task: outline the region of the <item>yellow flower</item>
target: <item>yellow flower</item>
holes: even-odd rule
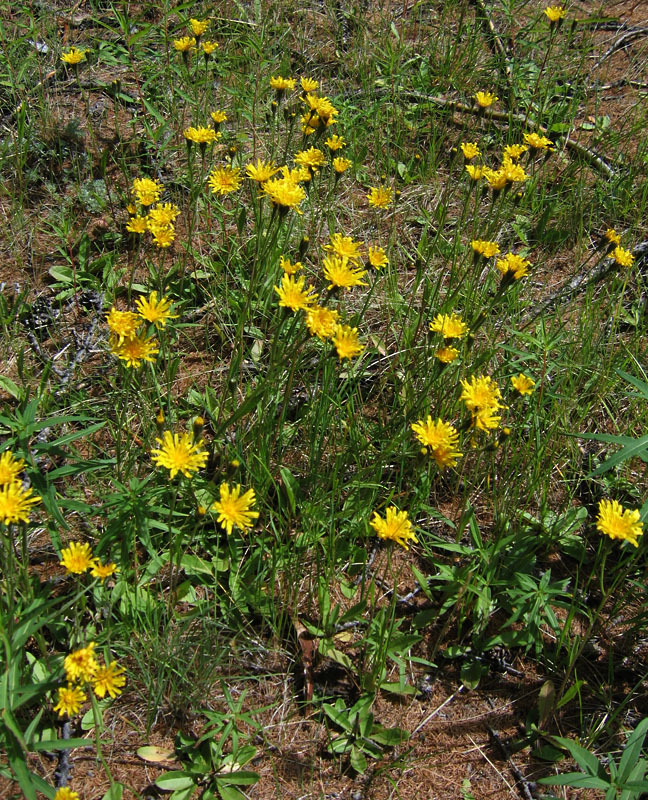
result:
[[[103,565],[99,559],[94,559],[91,569],[91,573],[92,577],[100,579],[102,584],[107,578],[119,571],[115,563],[104,564]]]
[[[132,216],[126,226],[126,230],[132,233],[138,234],[142,234],[146,232],[148,228],[147,218],[136,214],[133,218]]]
[[[531,265],[529,261],[518,255],[507,253],[503,259],[498,259],[496,263],[497,268],[505,279],[519,280],[528,274],[528,269]]]
[[[478,105],[482,108],[486,108],[490,106],[499,99],[497,96],[489,91],[479,91],[473,96]]]
[[[288,275],[295,275],[303,267],[302,263],[298,261],[293,263],[287,258],[281,255],[279,260],[280,262],[280,266],[284,273]]]
[[[77,714],[86,699],[86,695],[80,687],[68,684],[68,686],[60,688],[58,694],[58,702],[52,709],[59,712],[59,716],[73,716]],[[68,796],[64,795],[59,798],[60,789],[54,800],[76,800],[78,796],[77,792],[71,792]]]
[[[133,180],[132,194],[136,195],[139,203],[144,206],[151,205],[159,200],[160,195],[163,190],[163,185],[157,181],[147,178],[137,178]]]
[[[477,181],[482,177],[484,169],[482,166],[476,165],[466,165],[466,170],[473,181]]]
[[[306,197],[306,191],[293,180],[289,178],[284,177],[282,178],[274,178],[267,181],[262,185],[263,192],[268,196],[273,205],[277,206],[281,212],[286,212],[292,208],[296,208]]]
[[[11,451],[7,450],[0,455],[0,487],[9,484],[17,482],[18,476],[24,469],[25,463],[23,459],[16,459]]]
[[[69,546],[61,550],[61,556],[60,565],[64,567],[67,574],[82,574],[92,567],[94,562],[90,545],[87,543],[75,542],[71,542]]]
[[[556,23],[563,19],[566,15],[566,10],[561,6],[556,6],[548,5],[544,10],[545,14],[551,23]]]
[[[173,41],[173,46],[178,52],[187,53],[194,49],[196,45],[196,38],[184,36],[179,39]]]
[[[220,135],[219,133],[212,128],[201,126],[194,127],[192,126],[184,130],[184,135],[187,141],[201,145],[206,145],[214,142]]]
[[[520,395],[531,394],[535,386],[535,381],[534,381],[522,373],[517,376],[511,376],[511,382],[514,388]]]
[[[313,286],[309,285],[307,289],[304,289],[305,278],[303,277],[297,279],[289,274],[284,274],[281,283],[280,287],[274,286],[275,291],[279,297],[279,306],[289,308],[294,312],[301,310],[308,310],[311,305],[317,301],[317,294],[313,294]]]
[[[542,135],[533,132],[531,133],[525,133],[523,136],[525,143],[533,149],[540,150],[553,150],[553,144],[550,139]]]
[[[210,115],[215,124],[219,125],[226,121],[227,121],[227,115],[225,111],[221,110],[217,110],[210,113]]]
[[[296,184],[303,182],[309,182],[311,179],[311,173],[308,168],[300,165],[299,167],[292,169],[288,166],[284,166],[280,168],[283,178],[284,178]]]
[[[79,49],[73,46],[69,50],[61,55],[61,59],[64,63],[75,66],[86,60],[86,54],[88,51],[84,49]]]
[[[135,336],[120,343],[112,336],[109,342],[112,354],[121,360],[125,361],[127,366],[131,368],[136,368],[140,367],[143,361],[155,363],[155,356],[159,351],[156,340],[152,337],[147,338],[143,332],[140,336]]]
[[[613,250],[612,256],[617,264],[624,267],[631,267],[634,262],[635,258],[630,251],[619,246],[618,246]]]
[[[640,511],[626,509],[617,501],[601,500],[599,504],[599,513],[596,526],[599,531],[606,534],[612,539],[619,539],[629,541],[633,546],[638,547],[637,538],[642,535],[643,524],[640,520]]]
[[[224,166],[226,167],[215,167],[211,172],[208,180],[212,193],[223,195],[233,192],[239,189],[241,185],[242,178],[238,167]]]
[[[501,393],[496,382],[491,379],[490,376],[481,376],[479,377],[471,376],[470,381],[462,378],[461,383],[463,391],[459,399],[464,402],[469,411],[476,412],[485,409],[497,409],[502,407],[500,403]]]
[[[440,361],[447,364],[451,363],[457,359],[459,355],[459,351],[457,348],[450,346],[444,346],[436,351],[434,355]]]
[[[259,516],[258,512],[251,510],[255,503],[255,493],[253,489],[248,490],[241,496],[241,487],[239,483],[232,488],[226,483],[222,483],[220,487],[220,501],[213,502],[212,509],[218,512],[217,520],[225,529],[228,535],[231,535],[234,525],[244,531],[251,529],[255,519]]]
[[[361,280],[366,274],[366,270],[362,270],[351,265],[346,257],[341,257],[333,255],[324,259],[324,276],[330,283],[328,287],[330,289],[335,287],[349,289],[355,286],[365,286],[368,285]]]
[[[80,800],[79,796],[77,792],[73,791],[67,787],[59,788],[54,796],[54,800]]]
[[[169,247],[175,238],[175,231],[172,225],[167,226],[152,224],[149,220],[149,229],[152,235],[153,241],[158,247],[163,248]]]
[[[316,91],[319,85],[317,80],[306,77],[301,77],[300,82],[302,89],[306,92],[311,92]]]
[[[99,666],[94,653],[95,642],[90,642],[89,644],[67,655],[64,660],[64,668],[68,682],[72,683],[76,682],[80,683],[92,680]]]
[[[205,33],[209,25],[209,20],[199,20],[192,18],[189,20],[193,35],[198,37]]]
[[[317,305],[308,309],[306,313],[306,324],[311,335],[317,336],[319,339],[324,340],[333,336],[339,319],[339,312]]]
[[[509,157],[505,157],[501,168],[508,182],[522,182],[526,180],[530,177],[521,165],[516,163]]]
[[[364,350],[364,345],[360,344],[357,328],[352,328],[347,325],[342,325],[336,324],[334,331],[334,335],[332,341],[337,351],[339,359],[350,359],[358,355]]]
[[[608,228],[604,234],[604,238],[611,244],[615,244],[616,246],[620,245],[621,239],[620,235],[616,231],[614,228]]]
[[[389,187],[382,186],[380,187],[370,187],[370,193],[366,196],[370,207],[374,207],[383,209],[388,207],[392,203],[393,193],[392,189]]]
[[[446,339],[450,339],[463,338],[469,330],[466,324],[462,319],[461,316],[455,313],[448,314],[438,314],[429,325],[430,331],[440,333]]]
[[[336,134],[332,134],[326,141],[326,145],[328,146],[331,151],[336,151],[346,146],[346,143],[342,136]]]
[[[503,158],[517,159],[521,157],[528,149],[527,145],[519,144],[506,145],[503,152]]]
[[[354,241],[352,237],[346,236],[340,233],[333,233],[330,238],[330,244],[324,245],[324,249],[355,264],[361,260],[363,243],[359,241]]]
[[[252,163],[246,166],[246,173],[249,178],[259,183],[264,183],[274,176],[280,169],[271,161],[266,162],[261,159],[257,159],[256,164]]]
[[[120,345],[125,339],[134,337],[140,322],[137,313],[127,311],[119,311],[113,306],[107,315],[107,324],[112,334]]]
[[[117,697],[122,691],[122,687],[126,684],[126,679],[123,674],[126,669],[122,666],[118,666],[117,661],[113,661],[109,664],[98,668],[93,678],[93,689],[95,693],[99,698],[103,698],[107,693],[112,698]]]
[[[409,549],[407,541],[419,542],[413,530],[411,521],[408,518],[407,511],[400,511],[394,506],[389,506],[386,511],[386,516],[384,520],[376,511],[373,518],[370,523],[379,538],[395,541],[407,550]]]
[[[500,253],[500,249],[497,243],[486,240],[472,240],[471,245],[476,254],[481,255],[485,258],[489,258]]]
[[[170,313],[172,302],[166,297],[162,297],[159,301],[157,291],[152,291],[147,299],[140,297],[136,302],[139,316],[149,322],[154,324],[157,328],[166,326],[167,320],[179,317]]]
[[[482,174],[489,184],[489,185],[494,191],[498,191],[502,189],[507,185],[508,181],[505,171],[502,169],[494,170],[485,166],[482,170]]]
[[[28,523],[32,505],[40,502],[40,497],[32,497],[32,488],[24,489],[19,482],[13,482],[5,485],[0,488],[0,521],[6,525],[21,521]]]
[[[219,44],[216,42],[208,40],[204,40],[206,41],[201,42],[201,46],[205,55],[206,56],[210,56],[215,50],[219,48]]]
[[[301,166],[316,172],[325,164],[325,157],[323,152],[317,148],[312,147],[307,150],[297,152],[294,158],[295,162]]]
[[[271,87],[275,89],[278,92],[283,92],[287,90],[294,90],[296,81],[292,78],[284,78],[279,76],[277,77],[271,77],[270,82]]]
[[[152,450],[151,453],[154,463],[169,470],[171,481],[180,472],[186,477],[191,478],[193,473],[204,467],[208,459],[208,451],[200,449],[203,443],[201,440],[196,441],[192,435],[186,432],[180,435],[164,431],[162,439],[156,437],[156,441],[161,447]]]
[[[485,409],[480,409],[473,413],[473,424],[475,428],[486,431],[497,428],[501,421],[501,416],[496,413],[498,409],[490,408],[483,408]]]
[[[179,208],[174,203],[163,203],[150,210],[147,218],[149,229],[156,227],[166,227],[172,225],[180,212]]]
[[[337,157],[333,159],[333,167],[336,173],[340,174],[346,171],[353,163],[348,159],[343,157]]]
[[[368,249],[368,260],[370,265],[377,269],[381,268],[388,265],[389,261],[386,255],[384,248],[377,246],[370,246]]]
[[[327,97],[319,97],[314,93],[308,93],[303,99],[308,108],[307,113],[302,116],[302,130],[307,135],[314,132],[319,129],[328,127],[336,122],[336,117],[339,112],[333,105]]]
[[[476,143],[466,142],[461,142],[460,147],[465,159],[470,160],[480,155],[480,151],[478,146]]]
[[[429,414],[425,421],[420,420],[410,426],[420,443],[424,446],[421,452],[426,453],[430,450],[430,455],[434,458],[439,468],[454,467],[462,453],[456,449],[458,444],[458,433],[455,427],[439,418],[435,423]]]

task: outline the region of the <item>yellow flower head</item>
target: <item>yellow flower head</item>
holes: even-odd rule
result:
[[[171,314],[171,302],[166,296],[158,300],[158,295],[157,291],[152,291],[148,298],[138,298],[136,305],[138,309],[138,313],[141,318],[153,324],[158,328],[166,326],[166,322],[170,319],[174,319],[179,316]]]
[[[201,42],[201,46],[204,54],[207,57],[211,55],[215,50],[219,48],[219,44],[217,42],[206,40]]]
[[[413,530],[412,524],[408,517],[407,511],[400,511],[394,506],[389,506],[386,511],[386,516],[383,520],[377,512],[374,512],[374,518],[369,523],[374,529],[379,538],[395,541],[407,550],[409,550],[408,541],[419,542]]]
[[[480,155],[480,149],[476,143],[468,142],[461,142],[460,147],[465,159],[470,160]]]
[[[280,211],[285,212],[292,208],[296,208],[306,198],[306,194],[305,190],[290,178],[283,177],[281,178],[274,178],[267,181],[262,185],[263,192],[267,195],[273,205],[279,208]]]
[[[275,89],[279,93],[289,90],[294,90],[296,82],[294,78],[286,78],[279,76],[276,77],[271,77],[270,82],[271,87]]]
[[[618,501],[601,500],[599,504],[599,513],[596,526],[599,531],[607,535],[612,539],[618,539],[629,541],[633,546],[638,547],[637,538],[643,534],[643,524],[640,520],[640,514],[639,510],[624,509]]]
[[[91,549],[89,543],[71,542],[69,546],[61,550],[61,556],[60,565],[64,567],[67,574],[81,574],[85,572],[93,566],[94,561]]]
[[[513,160],[520,158],[528,149],[527,145],[519,144],[506,145],[503,152],[503,158],[515,159]]]
[[[246,166],[246,173],[249,178],[259,183],[264,183],[274,176],[280,169],[271,161],[266,162],[261,159],[257,159],[256,164],[252,163]]]
[[[487,181],[491,189],[495,191],[499,191],[508,185],[508,179],[505,170],[501,168],[496,170],[486,167],[482,168],[482,175]]]
[[[435,423],[429,414],[425,421],[420,420],[410,426],[423,447],[422,453],[429,452],[436,462],[439,468],[454,467],[462,453],[456,449],[458,444],[458,432],[452,425],[439,418]]]
[[[217,125],[219,125],[226,121],[227,121],[227,115],[225,111],[221,110],[214,110],[210,115],[213,121]]]
[[[498,100],[499,98],[494,94],[489,91],[479,91],[473,96],[478,105],[482,108],[486,108],[490,106]]]
[[[335,123],[339,112],[327,97],[319,97],[314,93],[308,93],[303,100],[308,107],[307,113],[302,118],[302,129],[307,135],[319,129],[326,128]]]
[[[209,25],[209,20],[199,20],[192,18],[189,21],[192,32],[194,36],[198,37],[205,33]]]
[[[140,204],[144,206],[148,206],[158,201],[161,193],[164,187],[160,182],[147,178],[137,178],[133,180],[132,194],[136,196]]]
[[[497,414],[497,409],[491,408],[478,409],[473,414],[473,426],[478,429],[486,431],[498,428],[501,421],[501,416]]]
[[[619,246],[618,246],[612,251],[612,256],[617,264],[624,267],[631,267],[634,262],[635,258],[630,251]]]
[[[79,796],[77,792],[73,791],[67,787],[60,787],[54,796],[54,800],[80,800]]]
[[[364,345],[360,344],[357,328],[353,328],[347,325],[336,324],[334,331],[334,335],[332,339],[333,344],[336,348],[339,359],[350,359],[356,357],[364,350]]]
[[[370,246],[368,249],[368,260],[370,265],[375,268],[379,269],[389,264],[389,261],[386,255],[384,248],[377,246]]]
[[[144,234],[148,229],[148,223],[147,218],[139,215],[135,215],[129,219],[129,221],[126,226],[126,230],[132,233],[139,234]]]
[[[236,191],[240,188],[242,180],[240,168],[228,166],[222,167],[216,167],[211,171],[208,182],[211,189],[212,193],[223,195]]]
[[[109,664],[98,668],[93,678],[93,689],[95,693],[99,698],[103,698],[107,693],[112,699],[122,693],[122,689],[126,682],[126,679],[123,674],[125,670],[124,666],[119,666],[115,660]]]
[[[117,340],[120,345],[125,339],[129,339],[135,336],[140,320],[136,313],[128,311],[119,311],[113,306],[107,315],[107,323],[111,333]]]
[[[370,191],[367,197],[368,203],[370,207],[385,209],[392,203],[393,195],[393,190],[389,187],[381,186],[379,187],[370,187]]]
[[[336,326],[339,318],[339,313],[335,310],[330,309],[317,305],[307,309],[306,316],[306,324],[310,334],[316,336],[322,340],[330,338],[334,335]]]
[[[312,147],[307,150],[297,152],[294,158],[295,162],[299,165],[315,172],[317,172],[321,166],[325,165],[325,157],[323,152],[315,147]]]
[[[519,280],[528,274],[528,269],[531,265],[529,261],[518,255],[507,253],[503,259],[498,259],[496,263],[497,268],[505,279]]]
[[[555,6],[549,5],[544,9],[544,13],[552,24],[558,22],[563,19],[566,15],[566,10],[561,6]]]
[[[324,245],[324,249],[355,264],[361,261],[363,244],[361,241],[354,241],[352,237],[346,236],[340,233],[335,233],[331,235],[329,244]]]
[[[459,355],[459,351],[457,348],[450,346],[445,346],[435,351],[434,356],[441,362],[446,364],[451,363],[457,359]]]
[[[349,159],[342,157],[337,157],[333,159],[333,167],[336,173],[340,174],[346,171],[350,166],[351,168],[352,163]]]
[[[511,376],[511,382],[515,390],[521,395],[531,394],[536,384],[533,380],[522,373],[517,376]]]
[[[473,240],[471,243],[472,248],[476,254],[483,256],[485,258],[490,258],[500,253],[500,249],[497,243],[486,240]]]
[[[66,52],[62,53],[61,60],[66,64],[74,66],[86,60],[87,49],[79,49],[73,46]]]
[[[471,376],[470,381],[462,378],[461,383],[463,391],[459,399],[464,402],[469,411],[476,412],[486,409],[491,409],[495,410],[502,407],[500,403],[501,397],[501,393],[497,383],[488,376]]]
[[[11,484],[17,482],[19,475],[23,472],[25,464],[24,459],[16,459],[11,451],[7,450],[0,455],[0,486]]]
[[[302,263],[298,261],[293,263],[285,256],[281,255],[279,260],[280,262],[280,266],[283,272],[288,275],[295,275],[303,267]]]
[[[484,168],[479,165],[472,165],[468,164],[465,168],[469,175],[472,180],[476,181],[480,179],[483,175]]]
[[[88,645],[73,652],[67,655],[64,660],[64,668],[68,682],[73,683],[79,683],[92,680],[99,666],[94,653],[95,642],[90,642]]]
[[[543,135],[533,132],[523,134],[524,141],[530,148],[537,150],[554,150],[552,141]]]
[[[157,225],[149,220],[148,224],[154,243],[157,247],[163,248],[170,247],[175,237],[175,231],[172,225]]]
[[[313,286],[309,285],[307,289],[304,289],[305,277],[296,278],[287,273],[283,275],[280,287],[274,286],[275,291],[279,297],[279,306],[289,308],[294,312],[301,310],[307,310],[317,301],[317,294],[313,294]]]
[[[342,136],[336,134],[332,134],[326,141],[326,144],[331,151],[336,151],[346,146],[346,142]]]
[[[167,227],[173,224],[180,212],[179,208],[174,203],[162,203],[149,210],[147,220],[149,229],[156,227]]]
[[[196,441],[192,435],[186,432],[180,435],[165,431],[162,438],[156,438],[156,442],[161,446],[151,451],[152,459],[156,465],[169,470],[171,481],[180,472],[190,479],[196,471],[204,467],[207,462],[209,453],[201,448],[203,443],[201,440]]]
[[[32,497],[32,488],[23,489],[22,484],[18,482],[14,482],[0,486],[0,521],[7,525],[21,521],[28,523],[31,506],[40,502],[40,497]]]
[[[212,128],[201,126],[190,127],[184,130],[184,135],[187,141],[193,143],[205,146],[214,142],[220,135],[217,131]]]
[[[301,77],[300,82],[302,89],[306,92],[312,92],[316,91],[319,85],[317,80],[306,77]]]
[[[283,178],[297,184],[301,182],[309,182],[312,176],[310,170],[306,167],[300,165],[296,168],[292,169],[288,166],[283,166],[280,168]]]
[[[345,289],[349,289],[355,286],[367,286],[361,279],[367,274],[366,271],[356,267],[345,257],[341,257],[333,255],[324,259],[324,276],[330,283],[328,287],[330,289],[336,287]]]
[[[462,338],[468,333],[468,327],[459,314],[454,313],[448,314],[438,314],[429,325],[430,331],[440,333],[446,339],[453,339]]]
[[[111,337],[109,341],[111,353],[121,360],[125,362],[127,367],[132,368],[137,368],[141,366],[142,362],[155,362],[155,355],[160,351],[156,340],[152,337],[147,338],[145,334],[143,333],[129,339],[125,339],[121,344],[116,338]]]
[[[66,715],[71,717],[77,714],[86,699],[86,695],[80,687],[69,684],[65,687],[60,687],[58,694],[58,702],[52,709],[58,712],[61,717]],[[78,799],[78,794],[74,791],[67,796],[63,795],[60,799],[58,791],[55,800],[72,800],[72,796],[76,800]]]
[[[620,245],[621,239],[620,235],[616,231],[614,228],[608,228],[605,233],[604,237],[609,243],[617,246]]]
[[[99,559],[94,559],[91,569],[91,573],[92,577],[97,578],[103,583],[107,578],[119,571],[117,565],[113,563],[103,565]]]
[[[241,495],[241,487],[238,483],[232,488],[226,483],[222,483],[220,487],[220,500],[213,503],[212,509],[218,512],[217,520],[225,529],[228,535],[231,534],[234,526],[246,531],[252,528],[255,520],[260,516],[258,512],[251,510],[255,504],[255,492],[251,488]]]
[[[508,182],[522,182],[526,180],[530,177],[525,171],[521,164],[516,163],[509,157],[505,156],[501,168]]]
[[[176,51],[181,52],[186,55],[196,47],[196,39],[192,37],[185,36],[173,41],[173,45]]]

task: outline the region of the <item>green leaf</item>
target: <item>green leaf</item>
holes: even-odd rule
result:
[[[186,789],[195,786],[195,781],[193,777],[189,775],[184,771],[177,770],[165,773],[156,779],[154,783],[159,788],[166,791],[170,791],[178,789]]]
[[[350,757],[350,762],[351,766],[357,773],[362,774],[367,768],[367,760],[362,750],[358,747],[354,746],[351,750]]]
[[[648,718],[645,718],[638,724],[629,737],[620,760],[618,769],[617,782],[624,785],[629,779],[641,755],[645,738],[648,732]]]
[[[35,742],[30,746],[30,750],[36,751],[57,750],[62,750],[80,747],[90,746],[94,743],[91,739],[81,738],[73,738],[71,739],[52,739]]]
[[[7,392],[9,394],[15,399],[20,400],[22,395],[20,388],[9,378],[5,376],[0,375],[0,388]]]
[[[471,661],[463,664],[461,668],[460,675],[462,682],[467,689],[474,689],[478,686],[484,671],[484,666],[480,663],[476,661]]]
[[[54,266],[49,269],[49,274],[57,281],[64,283],[72,283],[74,278],[73,271],[71,267],[64,265],[60,265],[58,266]]]
[[[246,796],[233,786],[229,786],[221,784],[217,784],[217,788],[222,800],[247,800]]]
[[[124,786],[120,783],[114,783],[103,796],[102,800],[122,800]]]
[[[606,790],[610,787],[609,782],[597,777],[580,773],[573,772],[554,777],[541,778],[537,782],[544,785],[562,786],[566,785],[576,788],[590,788]]]
[[[245,785],[251,785],[259,781],[259,775],[253,771],[241,770],[224,773],[218,773],[214,776],[217,781],[222,781],[226,783]]]
[[[582,747],[579,743],[567,738],[555,736],[550,737],[551,742],[555,743],[567,750],[572,756],[579,766],[591,775],[605,776],[605,772],[598,760],[590,751]]]

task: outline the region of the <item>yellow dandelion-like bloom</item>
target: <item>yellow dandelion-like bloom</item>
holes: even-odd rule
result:
[[[473,240],[471,243],[472,248],[476,254],[483,256],[485,258],[490,258],[500,253],[500,249],[498,244],[494,242],[486,240]]]
[[[556,23],[563,19],[566,15],[566,10],[561,6],[555,6],[549,5],[544,9],[544,13],[547,17],[551,23]]]
[[[183,53],[188,53],[196,47],[196,39],[193,37],[184,36],[179,39],[173,40],[173,46],[176,51]]]
[[[336,117],[339,112],[327,97],[320,97],[313,93],[308,93],[303,99],[308,108],[307,112],[302,118],[302,129],[307,135],[319,129],[328,127],[336,122]]]
[[[216,125],[220,125],[228,119],[225,111],[219,109],[219,110],[212,111],[210,115],[213,121]]]
[[[462,338],[468,333],[468,327],[459,314],[454,313],[448,314],[437,314],[433,321],[429,325],[430,331],[440,333],[444,339],[453,339]]]
[[[79,796],[77,792],[73,791],[67,787],[60,787],[54,796],[54,800],[80,800]]]
[[[139,203],[144,206],[149,206],[158,201],[164,187],[160,182],[147,178],[137,178],[133,180],[132,192],[137,198]]]
[[[19,475],[24,471],[25,463],[23,459],[16,459],[11,451],[7,450],[0,455],[0,486],[11,484],[17,482]]]
[[[158,295],[157,291],[152,291],[147,299],[140,297],[136,302],[139,316],[143,319],[153,324],[158,328],[165,327],[168,320],[177,318],[179,316],[171,314],[171,309],[172,303],[167,297],[163,297],[158,300]]]
[[[201,145],[205,145],[213,143],[221,135],[212,128],[201,126],[191,126],[184,130],[184,135],[187,141]]]
[[[308,309],[306,313],[306,324],[310,334],[316,336],[322,340],[330,338],[334,335],[339,316],[337,311],[317,305]]]
[[[282,271],[286,274],[290,275],[294,275],[303,268],[302,263],[298,261],[293,263],[285,256],[281,255],[279,260]]]
[[[531,394],[536,384],[533,380],[522,373],[517,376],[511,376],[511,383],[516,391],[521,395]]]
[[[147,218],[149,229],[156,226],[165,227],[172,225],[180,213],[179,207],[172,203],[162,203],[155,207],[150,209]]]
[[[484,168],[479,165],[472,165],[468,164],[465,168],[471,179],[475,181],[479,180],[483,176]]]
[[[208,182],[212,192],[216,194],[223,195],[236,191],[240,188],[242,180],[240,168],[228,166],[222,167],[216,167],[211,171]]]
[[[499,191],[508,185],[508,179],[506,173],[503,169],[494,170],[485,166],[482,171],[482,175],[487,181],[490,187],[495,191]]]
[[[342,157],[335,157],[332,162],[334,170],[337,174],[341,174],[351,167],[352,163],[349,159]]]
[[[71,542],[69,546],[61,550],[61,556],[60,565],[64,567],[67,574],[81,574],[87,571],[93,566],[94,560],[89,543]]]
[[[86,695],[80,687],[69,684],[67,687],[61,687],[58,692],[58,703],[52,708],[62,717],[66,715],[71,717],[77,714],[86,699]],[[78,799],[78,795],[75,791],[70,794]],[[64,800],[69,799],[63,795]]]
[[[501,397],[501,392],[496,382],[489,376],[471,376],[470,381],[462,378],[461,383],[463,391],[459,399],[464,402],[468,410],[475,412],[484,409],[497,409],[502,407],[500,403]]]
[[[241,495],[241,487],[238,483],[232,488],[226,483],[222,483],[220,487],[220,500],[214,502],[211,508],[218,512],[217,520],[225,529],[228,535],[231,534],[234,526],[246,531],[252,528],[255,520],[260,516],[258,512],[251,510],[255,504],[255,492],[251,488]]]
[[[292,169],[288,166],[284,166],[280,168],[283,178],[297,184],[301,182],[309,182],[311,179],[311,174],[308,168],[300,165],[296,168]]]
[[[335,327],[332,342],[336,349],[339,359],[350,359],[359,355],[364,349],[364,345],[360,343],[357,328],[353,328],[347,325],[341,325],[337,324]]]
[[[599,531],[607,535],[612,539],[618,539],[629,541],[633,546],[638,547],[638,537],[643,534],[643,524],[640,520],[640,511],[626,509],[617,501],[601,500],[599,504],[599,513],[596,526]]]
[[[102,564],[99,559],[94,559],[91,569],[91,576],[98,579],[103,583],[108,578],[120,570],[115,563]]]
[[[109,664],[98,668],[93,678],[93,688],[94,692],[99,698],[103,698],[107,694],[114,699],[120,694],[126,682],[126,678],[123,674],[125,670],[124,666],[119,666],[115,660]]]
[[[391,540],[396,542],[407,550],[409,549],[407,542],[412,541],[416,543],[418,540],[414,532],[412,524],[408,517],[407,511],[399,511],[395,506],[391,506],[386,509],[386,516],[384,519],[376,512],[374,512],[374,518],[369,523],[374,529],[378,537],[382,539]]]
[[[170,247],[175,238],[175,231],[172,225],[163,225],[151,224],[149,219],[149,229],[151,233],[154,244],[158,247],[163,248]]]
[[[389,187],[382,186],[378,187],[370,187],[370,193],[366,196],[370,207],[373,207],[383,209],[387,208],[392,203],[393,195],[393,190]]]
[[[39,497],[32,496],[32,488],[23,489],[22,484],[18,482],[13,482],[0,487],[0,521],[7,525],[21,521],[27,523],[29,522],[29,514],[33,505],[41,502]]]
[[[336,134],[332,134],[325,142],[329,149],[334,152],[341,149],[346,146],[346,142],[342,136]]]
[[[289,90],[294,90],[296,82],[294,78],[284,78],[280,76],[275,77],[270,77],[270,86],[278,92],[283,92]]]
[[[309,285],[307,289],[304,289],[305,277],[296,278],[289,274],[284,274],[281,283],[280,287],[274,286],[274,290],[279,295],[279,306],[289,308],[294,312],[301,310],[307,311],[317,300],[317,294],[313,293],[313,286]]]
[[[434,355],[437,359],[443,363],[447,364],[451,363],[456,360],[459,356],[459,351],[457,348],[450,346],[445,346],[435,351]]]
[[[295,154],[294,159],[296,163],[313,171],[317,172],[325,163],[325,156],[323,152],[317,148],[311,146],[308,150],[300,151]]]
[[[336,287],[345,289],[349,289],[355,286],[367,286],[361,279],[367,274],[365,270],[355,267],[346,258],[333,255],[324,259],[323,263],[324,269],[324,276],[330,283],[328,287],[330,289]]]
[[[520,164],[516,163],[509,157],[505,157],[501,168],[508,182],[522,182],[529,179],[530,175],[528,175]]]
[[[249,178],[261,184],[264,183],[274,176],[280,169],[271,161],[266,162],[261,159],[257,159],[256,163],[251,163],[246,166],[246,173]]]
[[[342,258],[344,258],[354,264],[358,264],[362,257],[363,242],[359,241],[354,241],[352,237],[346,236],[340,233],[335,233],[331,235],[329,244],[324,245],[324,249]]]
[[[148,337],[144,333],[125,340],[121,343],[113,337],[109,340],[111,353],[121,360],[125,362],[127,367],[132,368],[139,368],[143,362],[155,362],[155,356],[159,351],[157,340],[153,337]]]
[[[501,421],[501,416],[497,414],[497,409],[491,408],[478,409],[473,414],[473,424],[475,428],[486,431],[496,429],[499,425]]]
[[[459,457],[463,455],[457,448],[459,435],[455,427],[439,418],[435,423],[429,414],[425,421],[420,420],[410,426],[423,447],[422,451],[425,455],[429,451],[430,455],[434,458],[439,468],[454,467]]]
[[[635,261],[635,257],[633,255],[630,251],[619,246],[618,246],[612,251],[612,256],[617,264],[624,267],[631,267]]]
[[[137,329],[140,324],[140,319],[136,313],[128,311],[119,311],[113,306],[107,315],[107,324],[111,333],[117,340],[121,344],[124,340],[135,336]]]
[[[208,57],[217,49],[219,48],[219,44],[217,42],[206,40],[202,42],[201,41],[201,45],[204,55]]]
[[[308,92],[313,92],[317,90],[319,85],[318,81],[314,79],[306,77],[301,77],[300,82],[303,91]]]
[[[378,269],[388,265],[389,261],[384,248],[377,246],[370,246],[368,249],[368,261],[371,266]]]
[[[282,212],[286,212],[293,207],[297,210],[297,206],[306,198],[306,194],[305,190],[290,178],[283,177],[268,180],[262,186],[263,191],[273,204]]]
[[[156,438],[156,442],[161,446],[150,451],[155,465],[169,469],[171,481],[180,472],[188,478],[192,478],[193,474],[206,465],[209,453],[202,449],[202,440],[196,441],[192,435],[188,433],[178,434],[165,431],[162,438]]]
[[[503,152],[503,158],[507,158],[515,160],[521,157],[528,149],[527,145],[519,144],[506,145]]]
[[[503,259],[497,259],[496,266],[505,279],[519,280],[528,274],[528,269],[531,265],[529,261],[518,255],[507,253]]]
[[[604,238],[611,244],[620,245],[621,239],[620,235],[619,235],[614,228],[609,228],[605,231]]]
[[[65,657],[64,662],[64,669],[69,683],[80,683],[92,680],[99,666],[94,651],[96,644],[95,642],[90,642],[84,647],[72,652]]]
[[[198,37],[205,33],[209,25],[209,20],[200,20],[192,18],[189,21],[192,32],[194,36]]]
[[[135,215],[129,219],[129,221],[126,226],[126,231],[137,234],[144,234],[148,229],[148,223],[147,218],[139,215]]]
[[[474,96],[475,101],[476,101],[480,108],[486,108],[490,106],[494,103],[499,99],[495,94],[488,91],[478,91]]]
[[[461,142],[460,147],[465,159],[470,160],[480,155],[480,150],[477,144],[472,142]]]
[[[69,65],[75,66],[86,60],[86,53],[89,52],[85,49],[79,49],[73,46],[66,52],[63,52],[60,60]]]
[[[533,132],[523,134],[524,141],[528,146],[535,150],[553,150],[553,142],[543,135]]]

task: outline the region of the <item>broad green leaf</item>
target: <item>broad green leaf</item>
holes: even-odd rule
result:
[[[162,790],[169,791],[180,789],[186,789],[195,785],[195,779],[184,771],[177,770],[164,773],[155,780],[155,785]]]

